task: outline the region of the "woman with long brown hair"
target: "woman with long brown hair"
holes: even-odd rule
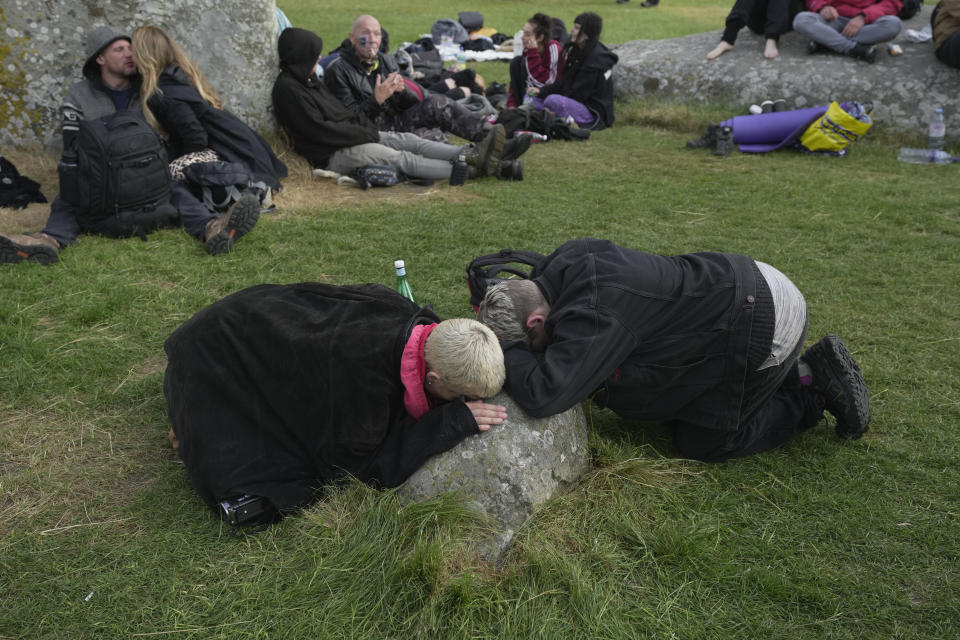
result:
[[[186,156],[202,160],[219,160],[246,165],[256,182],[261,182],[274,191],[280,190],[279,178],[287,176],[287,169],[264,140],[224,106],[223,102],[197,66],[165,31],[158,27],[149,25],[138,28],[133,34],[132,43],[134,57],[142,77],[140,96],[144,116],[150,124],[167,135],[176,178],[177,160]]]

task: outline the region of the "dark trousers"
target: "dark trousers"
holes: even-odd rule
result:
[[[523,104],[523,99],[526,91],[527,73],[523,55],[512,58],[509,64],[509,75],[510,79],[509,86],[509,94],[513,97],[514,106],[518,107]]]
[[[726,20],[722,40],[731,44],[735,43],[738,32],[745,26],[755,33],[763,35],[767,38],[778,39],[780,35],[790,31],[793,15],[791,7],[793,0],[736,0],[734,5]]]
[[[178,211],[181,224],[189,234],[201,239],[206,225],[217,214],[207,209],[188,189],[179,182],[171,181],[171,202]],[[83,212],[77,207],[67,202],[57,195],[51,205],[51,210],[43,232],[57,240],[63,246],[73,245],[82,229],[79,221]]]
[[[724,431],[673,421],[675,443],[683,456],[707,462],[719,462],[774,449],[791,440],[802,432],[816,425],[822,416],[822,407],[809,387],[800,384],[797,362],[803,348],[806,331],[783,365],[754,372],[748,377],[744,392],[744,419],[736,431]]]
[[[432,94],[424,97],[423,101],[407,110],[398,117],[378,120],[382,130],[405,132],[414,132],[419,129],[428,129],[437,128],[470,141],[480,141],[485,133],[483,117],[444,95]]]
[[[956,31],[946,38],[935,51],[935,55],[940,61],[949,66],[956,68],[960,68],[960,31]]]

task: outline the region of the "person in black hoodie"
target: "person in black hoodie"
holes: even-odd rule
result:
[[[322,50],[322,39],[306,29],[288,28],[280,35],[278,46],[281,71],[274,84],[272,98],[275,116],[290,138],[296,151],[305,157],[313,166],[348,175],[353,169],[370,165],[390,165],[409,177],[432,179],[449,179],[453,162],[463,153],[470,168],[471,177],[499,174],[506,168],[506,161],[517,162],[516,157],[524,150],[514,141],[505,144],[505,132],[502,126],[495,126],[479,144],[459,146],[429,141],[409,133],[381,132],[365,114],[353,111],[344,106],[315,73]]]
[[[611,72],[619,57],[598,40],[602,30],[602,18],[595,13],[586,12],[577,16],[568,41],[561,52],[561,70],[559,79],[555,82],[537,89],[531,89],[530,94],[535,97],[534,106],[539,109],[548,109],[563,119],[570,117],[582,128],[599,130],[613,125],[615,119],[613,101],[614,85]]]
[[[590,397],[599,405],[630,419],[671,423],[678,449],[687,457],[713,462],[773,449],[817,424],[826,409],[837,418],[836,431],[841,438],[859,438],[867,429],[870,418],[868,391],[856,362],[841,340],[831,333],[802,353],[808,324],[805,300],[795,285],[774,267],[742,255],[710,252],[664,256],[632,250],[602,239],[580,239],[567,242],[537,264],[527,280],[513,279],[488,287],[477,317],[491,328],[502,341],[507,371],[505,390],[530,416],[541,417],[559,413]]]
[[[171,427],[170,439],[183,461],[193,487],[214,510],[221,501],[245,495],[266,499],[272,512],[291,513],[315,500],[321,487],[350,477],[387,488],[399,485],[431,456],[448,450],[465,438],[505,422],[506,408],[481,401],[498,393],[504,380],[503,354],[494,333],[474,320],[461,318],[440,322],[429,308],[422,308],[392,290],[377,284],[338,286],[310,282],[284,285],[264,284],[241,290],[203,309],[175,330],[163,345],[168,359],[163,388]]]

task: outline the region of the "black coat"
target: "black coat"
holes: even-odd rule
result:
[[[709,253],[663,256],[626,249],[605,240],[572,240],[559,247],[532,271],[531,279],[538,285],[551,307],[545,325],[550,341],[541,360],[521,341],[503,345],[507,372],[505,390],[529,414],[539,417],[562,412],[600,390],[593,399],[623,416],[645,420],[679,419],[708,428],[735,430],[739,422],[757,286],[753,260],[734,254]],[[772,321],[763,333],[772,334]]]
[[[569,56],[557,82],[540,88],[539,96],[542,100],[552,94],[559,94],[582,103],[596,115],[597,119],[592,128],[599,130],[613,125],[615,119],[614,112],[614,84],[611,71],[618,61],[618,56],[599,41],[581,57],[570,42],[565,46],[563,54]]]
[[[416,420],[405,411],[400,373],[401,354],[414,326],[438,321],[430,309],[422,309],[390,289],[374,284],[340,287],[314,283],[262,285],[240,291],[205,308],[173,332],[164,344],[168,359],[164,387],[170,421],[180,442],[179,451],[194,487],[211,507],[224,498],[244,494],[266,496],[279,510],[292,510],[312,502],[317,488],[349,473],[363,481],[388,486],[399,485],[430,456],[445,451],[479,429],[469,409],[461,400],[440,405]]]
[[[294,148],[314,166],[324,167],[333,153],[342,148],[379,141],[379,129],[362,114],[348,110],[312,72],[322,49],[322,40],[310,31],[297,28],[288,28],[282,32],[278,44],[281,72],[274,84],[272,98],[275,116],[293,142]]]
[[[149,106],[168,135],[171,149],[171,159],[207,148],[213,149],[225,161],[242,163],[250,169],[256,179],[264,182],[275,191],[280,189],[279,178],[287,177],[287,168],[275,155],[267,142],[243,122],[228,110],[215,108],[202,98],[179,67],[169,67],[158,78],[158,86],[162,93],[155,93],[148,101]]]
[[[371,120],[376,120],[382,116],[387,117],[398,116],[419,103],[418,97],[408,88],[391,96],[381,104],[377,102],[374,96],[375,75],[364,72],[364,64],[356,54],[351,43],[347,39],[341,46],[340,57],[326,68],[324,74],[324,82],[331,91],[349,110],[366,115]],[[378,52],[378,67],[375,73],[381,80],[394,72],[399,72],[395,58]]]

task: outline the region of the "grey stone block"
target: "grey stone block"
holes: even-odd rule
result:
[[[25,145],[39,142],[49,147],[59,147],[59,109],[68,88],[81,79],[86,36],[93,26],[107,24],[131,33],[138,25],[153,24],[166,30],[199,66],[230,109],[257,130],[275,126],[269,110],[271,86],[279,70],[277,58],[275,4],[273,0],[151,0],[141,2],[106,0],[96,3],[71,0],[4,0],[0,13],[0,115],[0,145]]]
[[[720,41],[722,30],[666,40],[636,40],[614,48],[621,60],[614,70],[618,92],[627,97],[656,97],[674,101],[707,103],[721,101],[748,106],[766,99],[784,98],[791,109],[827,104],[832,100],[874,101],[874,122],[889,124],[899,129],[925,132],[932,111],[937,105],[944,108],[948,133],[960,131],[960,70],[946,66],[935,58],[932,42],[910,43],[902,41],[902,33],[894,41],[903,47],[903,55],[888,56],[886,43],[879,44],[876,63],[870,64],[832,53],[807,55],[807,41],[794,31],[780,37],[778,58],[767,60],[762,55],[765,38],[742,28],[733,50],[707,62],[705,55]],[[904,24],[904,29],[920,30],[929,23],[931,6],[925,6],[919,14]]]
[[[468,438],[452,449],[429,460],[396,491],[404,500],[419,501],[447,492],[459,492],[471,507],[489,516],[498,531],[493,540],[479,541],[482,555],[490,560],[497,560],[507,548],[515,533],[533,514],[537,507],[546,502],[580,478],[590,465],[585,417],[582,407],[578,405],[563,413],[542,419],[528,417],[504,392],[489,401],[507,407],[508,419],[504,424]]]

